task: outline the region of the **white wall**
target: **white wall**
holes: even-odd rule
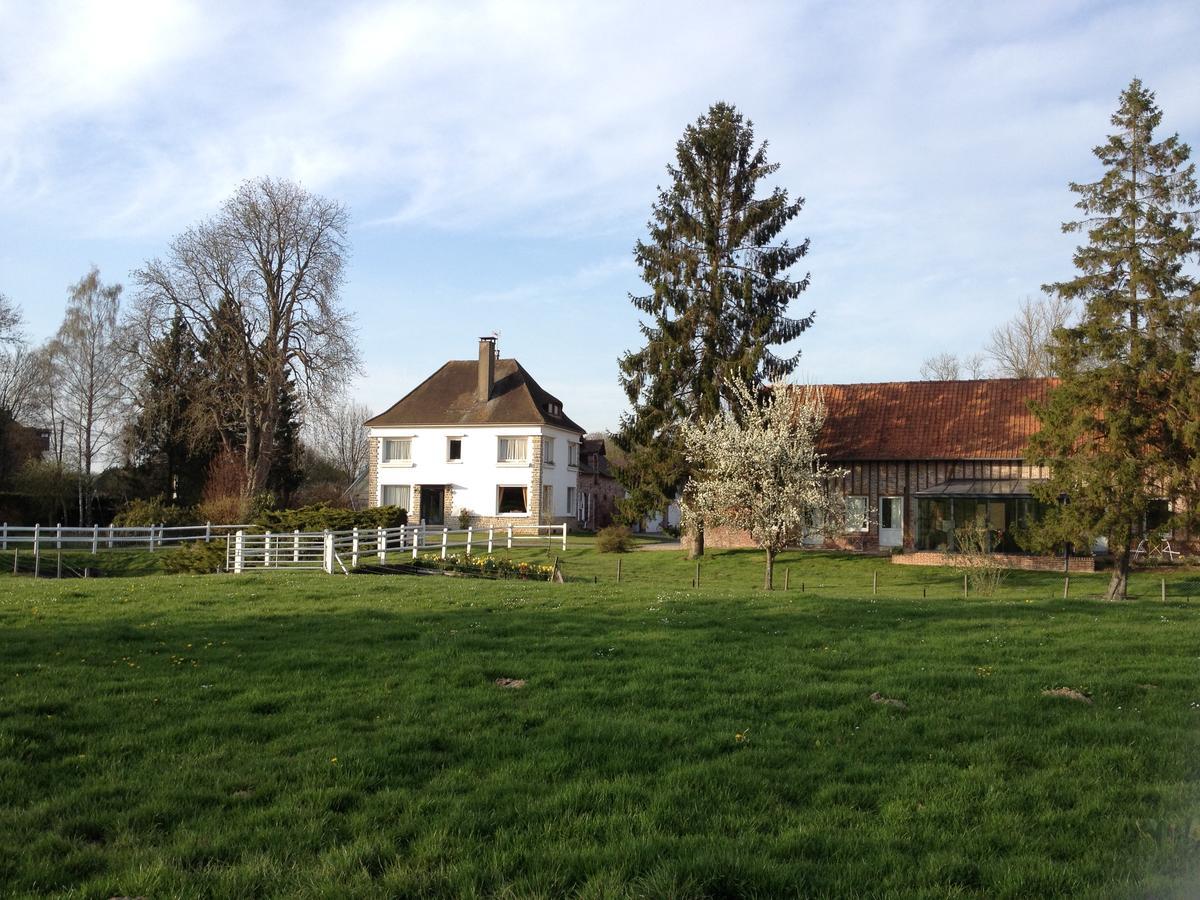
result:
[[[378,481],[380,488],[387,485],[452,485],[454,490],[454,512],[466,507],[478,516],[497,516],[497,486],[522,486],[531,491],[533,439],[544,434],[555,439],[554,466],[543,464],[543,483],[553,485],[553,510],[544,514],[558,516],[574,515],[574,510],[567,510],[567,488],[576,486],[577,468],[568,466],[568,441],[579,441],[579,435],[544,426],[477,426],[473,427],[370,428],[371,438],[411,438],[411,463],[403,464],[378,462]],[[498,437],[530,437],[527,461],[519,464],[504,464],[497,461]],[[448,462],[448,442],[451,437],[462,438],[462,462]],[[409,510],[415,522],[417,511]],[[523,518],[524,514],[512,514],[514,518]],[[382,440],[377,450],[382,456]],[[453,526],[453,519],[446,524]]]

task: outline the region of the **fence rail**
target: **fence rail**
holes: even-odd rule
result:
[[[437,552],[442,559],[461,549],[468,555],[490,555],[497,550],[543,543],[567,548],[567,525],[517,525],[502,527],[454,529],[415,525],[386,528],[356,528],[348,531],[255,533],[240,529],[227,537],[226,570],[235,573],[257,570],[321,570],[329,574],[348,571],[368,562],[384,565],[417,558],[423,552]]]
[[[86,549],[95,554],[102,549],[129,548],[141,548],[156,550],[166,545],[200,541],[209,542],[224,538],[227,534],[252,527],[248,525],[222,525],[210,523],[193,526],[173,526],[157,525],[133,527],[102,526],[80,527],[57,525],[12,526],[7,523],[0,523],[0,551],[21,547],[64,549]]]

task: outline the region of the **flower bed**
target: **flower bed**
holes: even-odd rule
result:
[[[528,580],[549,581],[554,573],[554,565],[542,565],[495,556],[469,556],[465,554],[450,554],[443,560],[439,554],[423,554],[411,562],[414,567],[432,569],[469,575],[499,578],[512,578]]]

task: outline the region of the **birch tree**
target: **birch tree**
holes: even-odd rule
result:
[[[825,416],[824,402],[816,388],[779,383],[759,396],[747,385],[732,386],[733,403],[721,413],[697,424],[685,423],[681,428],[685,455],[700,473],[686,484],[681,508],[685,524],[698,518],[711,526],[725,526],[746,531],[765,553],[764,589],[772,590],[774,561],[781,549],[799,544],[807,533],[838,534],[844,530],[845,502],[839,487],[845,471],[831,468],[816,447]]]
[[[46,382],[44,386],[51,427],[58,426],[64,459],[76,466],[79,474],[78,502],[80,524],[86,524],[92,500],[92,478],[96,466],[115,445],[120,436],[127,399],[128,358],[119,325],[121,285],[103,283],[98,268],[94,267],[71,289],[63,322],[44,350]]]

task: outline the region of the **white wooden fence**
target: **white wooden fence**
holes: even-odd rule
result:
[[[346,573],[362,564],[402,564],[430,551],[444,558],[461,549],[469,556],[491,555],[495,550],[534,545],[560,546],[567,549],[567,525],[558,525],[515,525],[504,527],[454,529],[412,525],[389,528],[355,528],[347,531],[256,533],[240,529],[227,537],[226,570],[235,573],[260,570],[320,570],[329,574]]]
[[[209,522],[203,525],[170,527],[159,525],[132,527],[103,526],[75,527],[56,525],[11,526],[7,523],[0,523],[0,552],[18,548],[84,550],[94,554],[103,549],[143,549],[156,550],[166,545],[200,541],[223,540],[226,535],[252,526],[244,525],[215,525]]]

